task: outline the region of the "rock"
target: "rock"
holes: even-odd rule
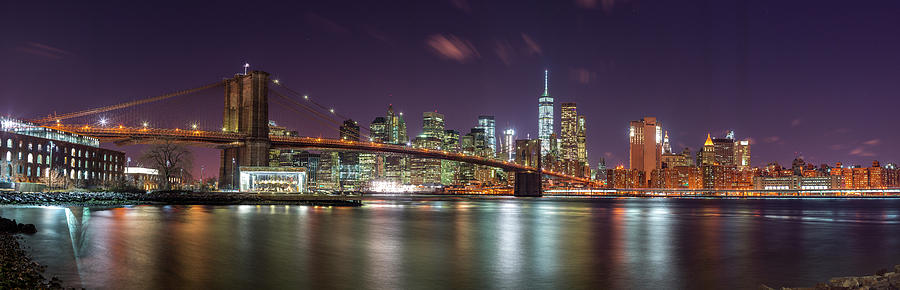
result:
[[[832,286],[841,287],[858,287],[860,284],[856,277],[839,277],[837,278],[833,278],[829,280],[829,284]]]

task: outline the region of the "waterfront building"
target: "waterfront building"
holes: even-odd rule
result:
[[[549,94],[548,77],[549,72],[545,69],[544,82],[544,90],[542,94],[539,98],[538,117],[538,126],[539,130],[538,134],[541,141],[541,156],[544,156],[550,153],[551,149],[551,136],[554,132],[554,128],[553,124],[554,120],[553,112],[554,106],[554,98]]]
[[[659,168],[662,145],[662,131],[661,124],[657,122],[656,117],[647,117],[630,123],[629,132],[629,169],[635,169],[644,172],[645,178],[648,178],[653,169]]]
[[[496,139],[496,132],[495,120],[494,116],[482,115],[478,117],[478,125],[475,127],[478,128],[483,129],[485,137],[485,143],[486,147],[491,151],[488,157],[492,157],[497,152]]]
[[[820,190],[841,188],[841,182],[839,176],[835,175],[810,177],[791,175],[792,176],[774,177],[765,177],[759,176],[753,178],[753,188],[759,190]]]
[[[105,185],[124,179],[125,154],[122,152],[100,148],[98,139],[44,127],[35,124],[8,118],[0,118],[0,178],[0,182],[12,183],[20,190],[36,191],[41,190],[48,184],[54,187],[65,187],[74,186],[83,187]]]
[[[503,131],[503,135],[501,147],[501,155],[502,159],[506,160],[511,162],[515,160],[516,148],[515,150],[516,145],[515,140],[515,133],[514,129],[507,129]]]
[[[139,188],[147,191],[159,189],[159,174],[157,169],[141,167],[130,167],[126,166],[124,171],[126,184],[133,188]]]
[[[270,167],[240,166],[240,188],[241,192],[258,192],[281,193],[294,193],[307,192],[306,169],[293,167]]]
[[[624,189],[633,188],[646,188],[647,186],[648,177],[644,173],[644,171],[637,169],[625,169],[624,166],[618,166],[614,169],[609,169],[607,173],[607,187],[612,188]]]
[[[701,168],[688,166],[674,166],[672,167],[665,167],[653,170],[650,180],[650,187],[653,188],[678,189],[698,189],[703,188],[703,180],[701,172]]]

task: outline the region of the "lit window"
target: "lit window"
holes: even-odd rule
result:
[[[30,153],[28,153],[27,158],[27,162],[29,163],[33,163],[33,155]]]
[[[37,162],[38,164],[42,164],[43,163],[42,156],[43,155],[37,155]]]
[[[6,154],[6,161],[11,161],[12,159],[11,151],[7,151]]]

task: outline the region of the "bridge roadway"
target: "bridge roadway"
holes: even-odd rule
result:
[[[147,144],[158,143],[162,140],[170,140],[204,146],[211,146],[219,148],[236,147],[242,145],[245,135],[238,133],[177,129],[138,128],[121,126],[115,127],[98,127],[86,125],[49,125],[45,127],[97,138],[105,142],[113,142],[117,144]],[[333,149],[404,154],[419,157],[442,159],[495,167],[510,171],[522,172],[527,171],[537,171],[532,167],[524,166],[517,163],[454,152],[373,142],[365,142],[325,138],[303,137],[269,136],[271,147],[276,148],[290,148]],[[593,184],[597,184],[595,180],[573,176],[550,170],[542,169],[542,174],[572,181]]]

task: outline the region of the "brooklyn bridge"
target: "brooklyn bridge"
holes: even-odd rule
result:
[[[190,145],[216,148],[222,150],[219,174],[219,187],[225,189],[239,178],[239,167],[244,166],[268,166],[269,150],[288,148],[295,149],[334,150],[402,154],[414,157],[449,160],[499,168],[505,171],[514,173],[514,196],[541,196],[542,178],[552,178],[570,182],[594,185],[599,184],[594,180],[545,169],[540,166],[534,167],[503,160],[444,150],[422,148],[371,141],[361,141],[302,136],[281,136],[271,135],[269,129],[269,92],[282,102],[295,105],[300,108],[295,114],[309,114],[327,118],[331,117],[316,110],[314,106],[325,108],[318,104],[306,105],[287,94],[296,92],[284,86],[279,80],[271,79],[269,73],[262,71],[250,71],[224,80],[185,90],[122,103],[68,113],[56,114],[29,120],[41,126],[97,138],[102,142],[112,142],[119,145],[132,144],[151,144],[163,142],[176,142]],[[205,130],[196,126],[189,128],[157,128],[145,122],[137,126],[102,124],[71,124],[67,120],[81,120],[90,117],[152,103],[159,104],[178,97],[210,89],[224,89],[224,106],[221,130]],[[275,86],[289,93],[271,90]],[[165,112],[158,112],[160,118],[164,118]]]

